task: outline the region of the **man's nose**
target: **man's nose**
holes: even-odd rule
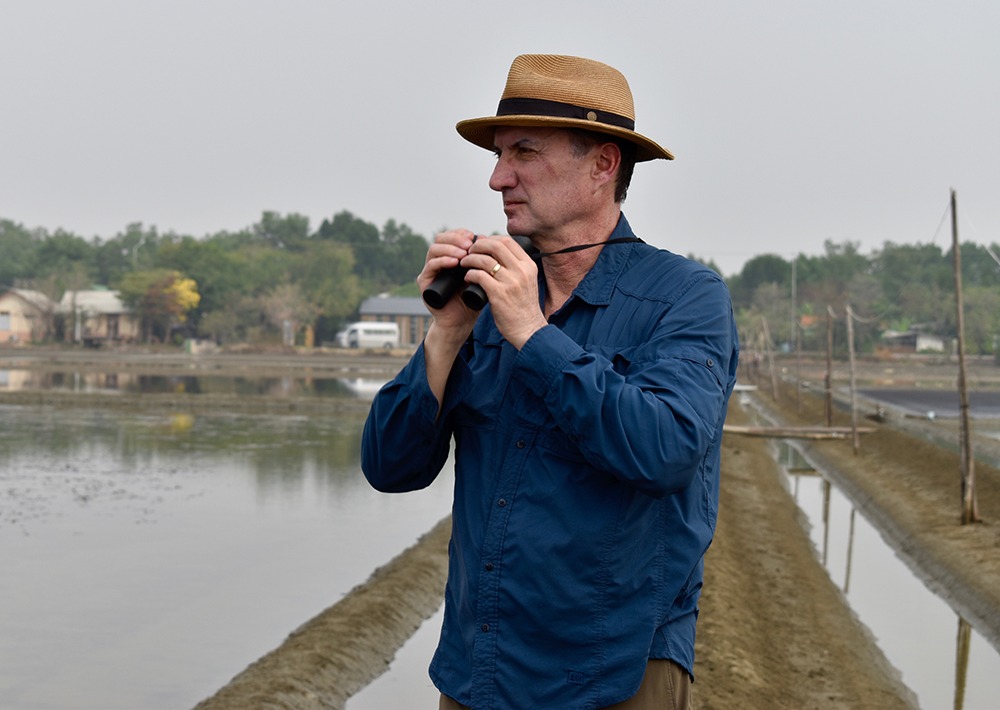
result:
[[[501,156],[497,161],[489,181],[489,187],[495,191],[501,191],[506,188],[512,187],[514,183],[513,172]]]

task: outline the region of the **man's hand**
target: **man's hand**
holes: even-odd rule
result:
[[[457,354],[471,332],[479,313],[467,307],[457,294],[439,309],[431,309],[433,321],[424,338],[424,347],[427,381],[438,402],[439,406],[443,403],[447,382]],[[422,293],[439,274],[441,270],[457,267],[462,259],[467,256],[474,239],[474,233],[467,230],[460,229],[443,232],[436,236],[428,251],[424,267],[416,279],[419,288]]]
[[[475,238],[473,232],[463,229],[456,229],[437,234],[428,251],[424,267],[416,280],[421,293],[428,287],[442,270],[458,267],[462,259],[467,256]],[[439,309],[430,309],[436,326],[453,333],[455,338],[463,342],[471,331],[479,313],[468,308],[457,294]]]
[[[461,261],[461,265],[469,269],[465,281],[480,285],[488,295],[494,320],[500,333],[519,350],[536,331],[546,326],[547,322],[540,308],[537,280],[538,276],[537,265],[511,237],[478,238],[470,247],[467,255]]]

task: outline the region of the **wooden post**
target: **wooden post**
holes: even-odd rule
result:
[[[849,593],[849,587],[851,575],[853,547],[855,528],[855,519],[856,509],[852,505],[849,521],[848,543],[847,547],[845,577],[843,591],[845,595]]]
[[[801,329],[796,321],[795,326],[796,369],[796,406],[797,414],[801,414],[801,392],[802,388],[801,367]]]
[[[832,360],[833,338],[833,320],[835,316],[832,307],[828,306],[827,313],[827,348],[826,371],[824,384],[825,394],[825,406],[826,426],[831,427],[833,422],[832,393]]]
[[[962,500],[961,521],[963,525],[979,521],[977,501],[975,493],[975,481],[974,462],[969,415],[969,405],[966,372],[964,334],[964,309],[962,289],[961,260],[957,221],[957,201],[955,189],[951,190],[952,241],[957,325],[959,373],[958,380],[960,407],[960,467]]]
[[[800,354],[801,346],[798,338],[797,315],[797,257],[793,257],[791,264],[791,293],[789,347],[795,347],[796,362],[795,379],[796,395],[796,412],[801,415],[800,389],[801,391],[801,369]]]
[[[777,375],[774,364],[773,351],[769,330],[766,318],[762,318],[762,327],[768,361],[768,366],[771,379],[772,395],[773,401],[778,401],[779,397],[779,392],[778,388]]]
[[[850,389],[851,411],[851,423],[853,446],[853,450],[856,455],[860,451],[860,439],[857,426],[856,387],[855,358],[854,335],[853,323],[854,315],[849,304],[845,306],[848,334],[850,369]]]

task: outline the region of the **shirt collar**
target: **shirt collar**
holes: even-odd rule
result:
[[[608,304],[617,281],[624,268],[635,245],[630,243],[624,243],[603,247],[595,263],[575,290],[573,295],[592,305],[599,306]],[[624,214],[621,213],[617,225],[607,239],[631,237],[635,236]]]

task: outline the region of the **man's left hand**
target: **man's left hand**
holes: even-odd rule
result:
[[[535,332],[546,326],[547,322],[540,308],[537,280],[537,265],[510,236],[494,236],[476,240],[460,265],[469,269],[465,281],[480,285],[488,296],[494,320],[500,333],[519,350]]]

